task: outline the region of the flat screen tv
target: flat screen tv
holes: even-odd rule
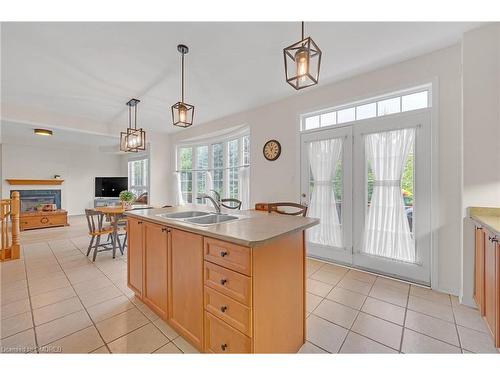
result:
[[[104,197],[108,198],[113,197],[118,197],[120,192],[124,190],[128,190],[128,177],[95,177],[95,197],[97,198]]]

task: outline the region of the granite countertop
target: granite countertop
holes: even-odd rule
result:
[[[498,236],[500,236],[500,208],[472,207],[468,207],[468,215],[472,220],[481,225],[486,229]]]
[[[160,208],[126,211],[126,216],[171,227],[206,236],[223,240],[245,246],[252,247],[258,246],[278,237],[314,226],[319,223],[319,219],[314,218],[283,215],[261,211],[248,210],[244,211],[226,210],[222,210],[223,213],[239,216],[242,218],[235,221],[207,226],[202,226],[178,220],[164,218],[157,216],[158,214],[175,212],[196,210],[213,212],[214,208],[203,205],[193,205],[195,204],[168,208]]]

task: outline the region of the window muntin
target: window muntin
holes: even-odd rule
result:
[[[306,131],[348,122],[389,115],[397,113],[427,108],[431,106],[430,97],[431,92],[430,87],[413,92],[409,90],[398,94],[381,99],[376,98],[367,100],[361,104],[345,105],[341,107],[320,113],[304,116],[302,120],[301,130]]]
[[[148,193],[149,189],[148,163],[148,162],[148,158],[143,159],[128,161],[128,170],[129,190],[135,194],[137,199],[142,193]]]

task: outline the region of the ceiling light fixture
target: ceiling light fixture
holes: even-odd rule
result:
[[[304,22],[302,22],[302,27],[301,40],[291,45],[283,50],[285,67],[285,72],[286,80],[294,89],[298,90],[318,84],[322,52],[311,37],[304,38]]]
[[[53,134],[53,132],[51,130],[38,128],[33,130],[35,135],[48,136],[52,136]]]
[[[126,104],[128,107],[129,117],[128,126],[126,132],[120,132],[120,151],[129,152],[135,152],[144,151],[146,148],[146,135],[145,131],[141,128],[137,129],[137,106],[140,100],[134,98],[129,100]],[[134,126],[132,129],[132,106],[134,109]]]
[[[177,50],[182,54],[181,63],[181,101],[175,104],[171,107],[172,113],[172,117],[173,125],[176,126],[186,128],[192,125],[193,121],[194,113],[194,106],[189,104],[185,103],[184,98],[184,55],[189,52],[188,46],[181,44],[177,45]]]

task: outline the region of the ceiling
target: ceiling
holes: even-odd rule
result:
[[[147,129],[166,132],[179,131],[171,125],[170,106],[180,99],[180,56],[175,47],[180,42],[189,45],[190,51],[186,58],[186,102],[195,105],[195,124],[199,124],[283,98],[297,93],[284,82],[284,73],[282,49],[300,38],[300,23],[226,23],[222,22],[178,23],[110,23],[2,23],[1,70],[2,108],[5,118],[18,121],[37,121],[55,126],[94,131],[113,132],[127,124],[127,109],[124,103],[132,97],[139,98],[139,125]],[[333,22],[329,23],[306,23],[306,35],[311,35],[323,51],[320,85],[423,54],[458,42],[463,32],[479,25],[475,23],[369,23]]]

